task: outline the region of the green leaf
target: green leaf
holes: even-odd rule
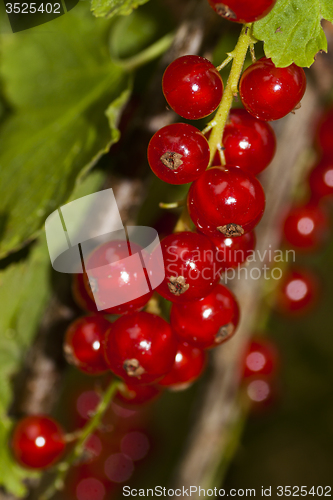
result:
[[[314,60],[316,54],[322,50],[327,52],[327,41],[321,26],[322,18],[333,23],[333,4],[332,0],[278,0],[272,11],[265,17],[261,20],[255,23],[253,33],[258,40],[264,41],[264,48],[266,56],[272,59],[275,65],[279,67],[286,67],[293,63],[302,67],[310,67]]]
[[[0,302],[1,306],[0,321],[0,465],[0,485],[4,486],[6,490],[16,496],[23,497],[27,492],[22,480],[30,475],[27,471],[21,468],[14,462],[8,445],[12,423],[6,415],[12,398],[12,392],[10,383],[12,375],[18,370],[25,352],[34,337],[41,314],[49,297],[48,277],[49,267],[49,258],[45,238],[34,247],[28,259],[24,261],[10,265],[4,270],[0,272]]]
[[[118,15],[129,15],[133,10],[147,2],[149,0],[91,0],[91,10],[96,17],[105,17],[109,18]]]
[[[77,179],[88,171],[119,137],[116,127],[125,98],[118,99],[119,95],[128,97],[130,81],[124,70],[111,61],[107,49],[108,21],[93,19],[85,2],[80,2],[72,11],[52,22],[54,31],[50,32],[43,26],[34,28],[29,31],[1,37],[2,51],[0,70],[5,96],[13,111],[12,115],[4,122],[0,130],[0,167],[2,174],[0,190],[0,258],[19,248],[37,234],[48,215],[67,200],[75,185]],[[112,124],[108,121],[105,111],[114,99],[112,106],[114,117]]]

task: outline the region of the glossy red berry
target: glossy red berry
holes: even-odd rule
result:
[[[228,269],[231,269],[243,264],[248,258],[252,256],[256,245],[256,239],[255,232],[252,231],[241,236],[234,238],[226,237],[221,234],[214,236],[209,236],[209,239],[213,242],[217,249],[216,257],[221,267],[221,271],[223,272]]]
[[[147,385],[129,384],[121,383],[118,388],[114,401],[118,404],[123,405],[127,407],[136,407],[140,406],[157,398],[161,394],[161,390],[157,386],[151,385]]]
[[[228,123],[226,125],[222,141],[224,148],[224,153],[227,164],[240,167],[243,170],[253,175],[257,175],[269,165],[275,155],[276,147],[276,141],[275,134],[271,126],[267,123],[255,118],[243,109],[235,109],[230,112]],[[214,165],[220,165],[220,156],[217,152],[214,159]]]
[[[311,192],[311,196],[312,200],[317,202],[324,198],[333,196],[333,158],[331,159],[327,158],[320,161],[311,171],[309,175],[309,185]],[[332,141],[333,139],[333,131],[332,133]]]
[[[258,338],[259,339],[252,340],[247,347],[244,358],[243,374],[244,378],[250,377],[256,375],[271,375],[275,372],[277,365],[277,350],[274,344],[266,339]]]
[[[91,294],[91,291],[89,285],[87,276],[82,273],[78,274],[74,274],[72,281],[72,291],[73,297],[76,303],[83,311],[92,312],[98,314],[99,312],[97,309],[96,304],[94,300],[87,291],[86,286],[88,286]],[[104,314],[108,314],[104,311],[100,312]]]
[[[106,319],[99,315],[93,315],[91,316],[85,316],[74,321],[69,327],[66,332],[64,347],[65,354],[68,361],[73,364],[82,371],[93,375],[97,375],[105,372],[109,369],[104,358],[103,349],[103,345],[106,332],[112,324]]]
[[[178,58],[171,63],[167,68],[163,76],[162,85],[164,95],[169,105],[176,113],[185,118],[192,120],[206,117],[216,109],[220,103],[223,93],[223,83],[220,75],[212,63],[205,58],[194,55],[187,55]]]
[[[226,341],[235,333],[239,320],[239,309],[237,301],[231,292],[224,286],[220,284],[215,287],[211,294],[201,300],[184,304],[173,304],[171,311],[171,325],[180,340],[201,348],[210,348],[215,347]]]
[[[171,370],[159,383],[160,386],[166,387],[171,389],[180,390],[186,389],[201,376],[205,368],[207,360],[207,354],[202,349],[186,343],[179,343],[174,364]]]
[[[220,0],[208,0],[210,5],[215,11],[219,15],[230,21],[241,23],[252,23],[262,18],[268,14],[274,6],[277,0],[258,0],[250,2],[247,0],[223,0],[223,4]]]
[[[277,290],[276,301],[276,308],[282,313],[288,315],[301,314],[307,312],[315,303],[318,296],[318,283],[315,275],[305,269],[289,269],[282,278]]]
[[[63,430],[55,420],[47,416],[41,415],[34,415],[26,417],[19,421],[14,429],[12,437],[12,447],[13,453],[17,461],[23,466],[34,469],[41,469],[49,467],[59,460],[62,455],[65,448],[65,438]]]
[[[157,288],[157,292],[165,298],[173,302],[181,303],[199,299],[209,294],[217,284],[220,278],[220,267],[216,259],[216,249],[212,242],[204,235],[193,233],[188,231],[172,234],[163,239],[161,243],[165,269],[165,277],[163,281]]]
[[[183,184],[191,182],[198,178],[208,167],[210,156],[208,141],[200,131],[191,125],[180,123],[176,123],[164,127],[157,132],[152,138],[148,147],[148,161],[153,172],[162,180],[171,184]]]
[[[123,316],[117,319],[108,330],[105,341],[105,354],[107,362],[111,370],[117,375],[122,378],[130,385],[134,383],[152,383],[157,381],[170,371],[173,365],[174,360],[177,348],[177,343],[169,325],[165,320],[158,316],[144,312],[140,312]]]
[[[262,58],[247,68],[243,74],[240,81],[240,94],[243,104],[249,113],[261,120],[268,121],[280,119],[285,116],[296,108],[300,102],[305,92],[306,86],[306,78],[304,70],[293,63],[289,66],[285,68],[279,68],[275,66],[271,59],[266,58]]]
[[[152,296],[152,293],[149,288],[145,273],[139,271],[137,260],[130,260],[129,257],[135,253],[143,252],[141,247],[131,241],[130,249],[126,240],[115,240],[103,244],[95,249],[88,258],[86,264],[86,268],[89,275],[89,282],[85,281],[86,290],[92,299],[95,295],[96,302],[103,311],[104,314],[122,314],[135,311],[144,307]],[[106,307],[105,298],[120,295],[126,299],[130,294],[132,297],[133,290],[138,292],[138,297],[113,307]],[[92,293],[92,288],[94,291],[94,296]]]
[[[305,250],[311,250],[316,249],[327,239],[329,228],[329,220],[323,208],[316,204],[311,203],[304,205],[298,205],[291,208],[285,220],[283,229],[286,242],[296,249]]]
[[[329,108],[323,115],[318,126],[316,137],[319,148],[320,148],[325,156],[333,155],[333,108]]]
[[[214,167],[207,170],[191,186],[188,198],[188,207],[191,218],[200,231],[206,234],[216,234],[220,233],[227,237],[239,236],[252,230],[260,221],[264,212],[265,204],[265,195],[262,186],[256,178],[236,167],[227,166],[225,167]]]

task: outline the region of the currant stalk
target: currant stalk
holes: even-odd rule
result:
[[[233,61],[229,77],[223,95],[220,105],[212,122],[211,132],[209,140],[210,152],[210,165],[212,164],[216,151],[218,150],[221,156],[222,165],[226,163],[225,162],[223,151],[222,140],[224,130],[232,104],[234,96],[238,95],[238,83],[242,72],[245,59],[250,45],[255,43],[256,41],[251,34],[252,28],[252,24],[248,25],[244,25],[235,48],[228,56],[229,57],[225,60],[229,62],[232,57]]]
[[[54,480],[47,490],[41,495],[39,500],[49,500],[58,491],[63,489],[65,480],[70,468],[82,454],[84,450],[84,446],[86,441],[89,437],[100,425],[102,418],[118,388],[120,381],[116,380],[112,380],[95,411],[94,416],[90,419],[82,430],[76,444],[70,454],[55,468],[56,476]]]

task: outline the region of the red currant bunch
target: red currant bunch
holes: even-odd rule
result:
[[[223,84],[221,76],[211,62],[202,57],[194,55],[187,55],[178,58],[169,65],[165,71],[162,82],[162,87],[164,95],[168,103],[173,110],[182,117],[190,120],[194,120],[206,117],[210,114],[217,108],[221,101],[223,93]]]
[[[65,436],[63,431],[59,424],[53,419],[47,416],[41,415],[32,415],[24,418],[20,420],[14,429],[12,437],[12,447],[13,453],[17,461],[22,465],[28,468],[35,469],[43,469],[51,466],[61,458],[65,448]]]

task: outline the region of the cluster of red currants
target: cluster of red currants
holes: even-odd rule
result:
[[[276,144],[274,132],[267,121],[279,119],[297,107],[305,91],[306,83],[304,71],[293,64],[286,68],[277,68],[270,59],[262,58],[250,66],[243,74],[240,81],[240,94],[245,110],[232,110],[221,141],[227,165],[222,165],[220,153],[216,155],[210,168],[210,148],[206,137],[191,124],[177,123],[164,127],[153,136],[148,146],[148,162],[158,178],[172,184],[192,183],[187,200],[188,210],[197,232],[184,231],[168,235],[161,243],[166,276],[156,291],[172,303],[170,323],[157,315],[142,311],[153,295],[149,288],[139,297],[118,306],[98,311],[94,299],[117,293],[117,288],[132,284],[142,289],[137,270],[124,264],[128,253],[128,243],[121,241],[108,242],[95,249],[88,260],[87,268],[95,270],[97,276],[76,275],[73,287],[74,295],[79,305],[90,314],[75,321],[67,330],[64,348],[67,359],[85,373],[99,375],[111,371],[123,380],[116,395],[116,401],[127,406],[139,405],[156,397],[164,388],[181,389],[191,384],[202,374],[206,364],[207,350],[220,345],[234,335],[239,319],[239,307],[233,294],[219,282],[221,273],[226,269],[244,263],[248,254],[255,246],[254,228],[259,222],[265,209],[265,196],[261,185],[255,176],[267,167],[274,155]],[[177,59],[167,67],[163,79],[163,92],[170,107],[183,118],[192,120],[206,117],[218,107],[223,95],[223,82],[216,68],[204,57],[189,55]],[[13,451],[20,464],[33,468],[43,468],[55,464],[65,449],[64,433],[55,421],[46,416],[32,416],[22,420],[13,433]],[[217,13],[233,21],[249,23],[267,14],[274,4],[275,0],[260,0],[248,7],[248,2],[236,0],[221,2],[208,0]],[[113,323],[105,315],[120,315]],[[131,252],[143,250],[132,246]]]
[[[290,247],[299,252],[312,252],[318,250],[328,239],[330,227],[329,217],[327,211],[327,202],[333,198],[333,148],[332,144],[333,122],[333,110],[330,109],[323,114],[319,121],[315,136],[316,147],[318,159],[310,171],[306,181],[305,200],[293,205],[285,216],[283,222],[283,232],[285,243]],[[319,288],[317,277],[309,270],[298,267],[288,270],[281,284],[276,298],[278,309],[283,313],[301,314],[313,306],[316,302]]]

